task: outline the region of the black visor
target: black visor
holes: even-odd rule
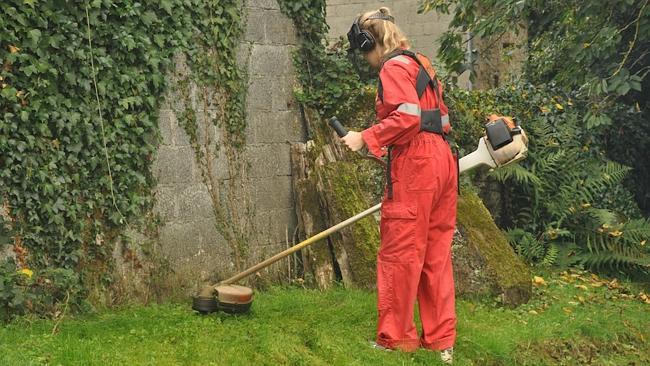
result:
[[[359,37],[358,37],[360,33],[360,28],[358,24],[358,19],[356,19],[352,25],[350,29],[347,34],[347,38],[349,42],[349,49],[350,51],[354,50],[359,49],[359,45],[357,41]]]

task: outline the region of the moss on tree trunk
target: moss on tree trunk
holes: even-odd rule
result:
[[[296,210],[303,239],[334,225],[376,204],[377,197],[372,196],[369,182],[377,181],[372,169],[366,169],[371,162],[359,158],[342,147],[338,139],[319,116],[308,111],[306,122],[312,133],[312,140],[306,144],[294,144],[292,148],[292,161]],[[457,296],[498,296],[504,304],[515,305],[527,301],[531,293],[530,272],[524,263],[518,258],[478,196],[472,190],[463,190],[458,201],[458,213],[457,230],[452,247],[455,283]],[[376,281],[376,257],[380,242],[378,217],[371,215],[302,251],[304,276],[307,281],[322,288],[328,288],[334,280],[339,280],[349,287],[374,288]]]
[[[517,255],[507,241],[505,235],[496,225],[489,212],[477,194],[469,189],[463,189],[458,199],[457,212],[457,224],[458,232],[453,243],[454,274],[458,296],[498,295],[502,302],[507,305],[517,305],[528,301],[531,295],[531,274],[529,269]]]

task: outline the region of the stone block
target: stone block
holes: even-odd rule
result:
[[[194,220],[208,218],[213,218],[214,214],[212,200],[205,184],[200,183],[178,186],[175,193],[177,197],[179,213],[178,218],[179,221],[189,222]]]
[[[223,151],[217,151],[215,155],[214,159],[212,163],[212,172],[214,176],[217,180],[229,179],[230,175],[228,163],[226,155]]]
[[[161,146],[158,150],[152,166],[152,172],[158,179],[159,184],[189,183],[193,181],[193,174],[192,163],[194,159],[194,153],[191,147],[183,147],[177,148],[173,147]]]
[[[260,112],[280,111],[284,111],[292,109],[297,109],[297,104],[293,92],[294,80],[292,76],[283,76],[277,77],[270,75],[268,76],[262,76],[252,77],[249,81],[247,100],[247,106],[249,115],[253,115]]]
[[[285,111],[276,111],[264,114],[254,113],[249,116],[247,127],[247,142],[251,144],[282,142],[290,141],[292,142],[304,140],[304,128],[301,122],[299,111],[289,110]]]
[[[259,229],[255,233],[254,239],[259,247],[273,245],[274,247],[272,255],[286,248],[286,237],[291,244],[293,233],[296,225],[295,214],[293,208],[280,208],[267,211],[256,212],[254,225]]]
[[[174,123],[173,118],[175,118],[173,111],[170,109],[163,109],[159,111],[159,120],[158,124],[160,129],[161,139],[162,137],[161,145],[168,146],[173,145],[174,127]]]
[[[356,2],[348,3],[341,4],[327,8],[327,16],[349,16],[353,20],[356,15],[365,11],[379,8],[380,6],[384,6],[385,1],[375,2],[380,4],[373,5],[365,3]]]
[[[289,144],[264,144],[248,145],[244,153],[244,158],[249,164],[249,178],[260,178],[290,175],[290,167]]]
[[[200,219],[191,222],[183,223],[179,223],[175,222],[162,226],[160,230],[161,236],[161,252],[171,261],[173,268],[183,263],[190,263],[198,266],[201,260],[211,257],[226,257],[229,252],[227,244],[221,235],[217,230],[213,219]]]
[[[281,76],[273,80],[274,90],[272,97],[272,109],[275,111],[284,111],[294,109],[294,111],[297,107],[297,103],[295,97],[293,93],[294,85],[295,80],[293,76]]]
[[[249,79],[247,99],[247,108],[249,108],[249,114],[259,113],[259,111],[264,111],[268,112],[272,110],[273,99],[274,97],[273,82],[274,78],[266,77],[252,77]]]
[[[255,185],[255,191],[253,199],[255,211],[264,212],[272,210],[285,209],[289,209],[293,207],[293,199],[291,181],[291,176],[279,176],[276,177],[254,180],[250,182]]]
[[[248,0],[246,3],[246,7],[249,8],[257,8],[266,9],[279,10],[280,8],[278,2],[275,0]]]
[[[154,190],[154,195],[156,202],[154,208],[154,212],[160,215],[162,222],[170,222],[176,220],[178,217],[178,203],[175,186],[171,185],[164,185],[158,184]]]
[[[259,75],[268,76],[287,75],[290,70],[292,62],[289,47],[284,46],[270,45],[253,45],[251,51],[251,57],[249,67],[249,75]]]
[[[246,28],[244,32],[244,41],[259,44],[297,44],[295,31],[292,20],[287,17],[278,10],[271,10],[255,8],[248,9],[246,24]]]
[[[278,10],[272,10],[267,12],[266,34],[265,43],[274,44],[291,45],[295,45],[298,43],[293,21]]]
[[[238,46],[236,51],[237,63],[238,67],[242,68],[247,70],[248,68],[251,52],[252,44],[245,42],[241,42]]]

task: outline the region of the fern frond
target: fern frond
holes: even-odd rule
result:
[[[500,182],[505,183],[509,181],[513,181],[517,183],[522,185],[536,187],[541,185],[541,181],[539,177],[519,164],[510,164],[495,170],[491,171],[488,175],[493,178]]]
[[[650,273],[650,257],[648,256],[636,257],[614,253],[581,253],[575,257],[578,261],[591,269],[596,270],[606,269],[615,270],[629,270],[631,269],[641,271],[645,273]]]
[[[546,266],[550,266],[554,264],[555,263],[557,259],[559,254],[559,250],[557,246],[553,244],[551,244],[548,248],[547,252],[542,260],[542,265]]]
[[[606,209],[597,208],[589,207],[582,210],[583,213],[593,220],[593,226],[598,227],[606,224],[611,226],[617,224],[618,220],[616,213]]]
[[[650,250],[650,230],[650,219],[645,219],[634,219],[627,222],[623,227],[621,231],[623,231],[622,238],[626,240],[633,241],[640,244],[642,246],[648,245],[648,250]]]

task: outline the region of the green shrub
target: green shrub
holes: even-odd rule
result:
[[[458,142],[465,151],[472,151],[482,128],[485,116],[491,113],[514,116],[520,121],[530,139],[528,158],[519,163],[491,171],[490,176],[503,184],[504,192],[501,197],[508,216],[505,225],[513,245],[522,256],[532,263],[551,264],[557,260],[567,264],[579,263],[600,270],[618,270],[630,273],[646,273],[650,267],[650,254],[645,240],[650,236],[650,222],[643,218],[630,192],[620,185],[631,169],[608,159],[598,147],[593,145],[594,134],[580,126],[586,108],[568,96],[560,96],[557,90],[525,84],[517,84],[486,91],[452,91],[449,102]]]

